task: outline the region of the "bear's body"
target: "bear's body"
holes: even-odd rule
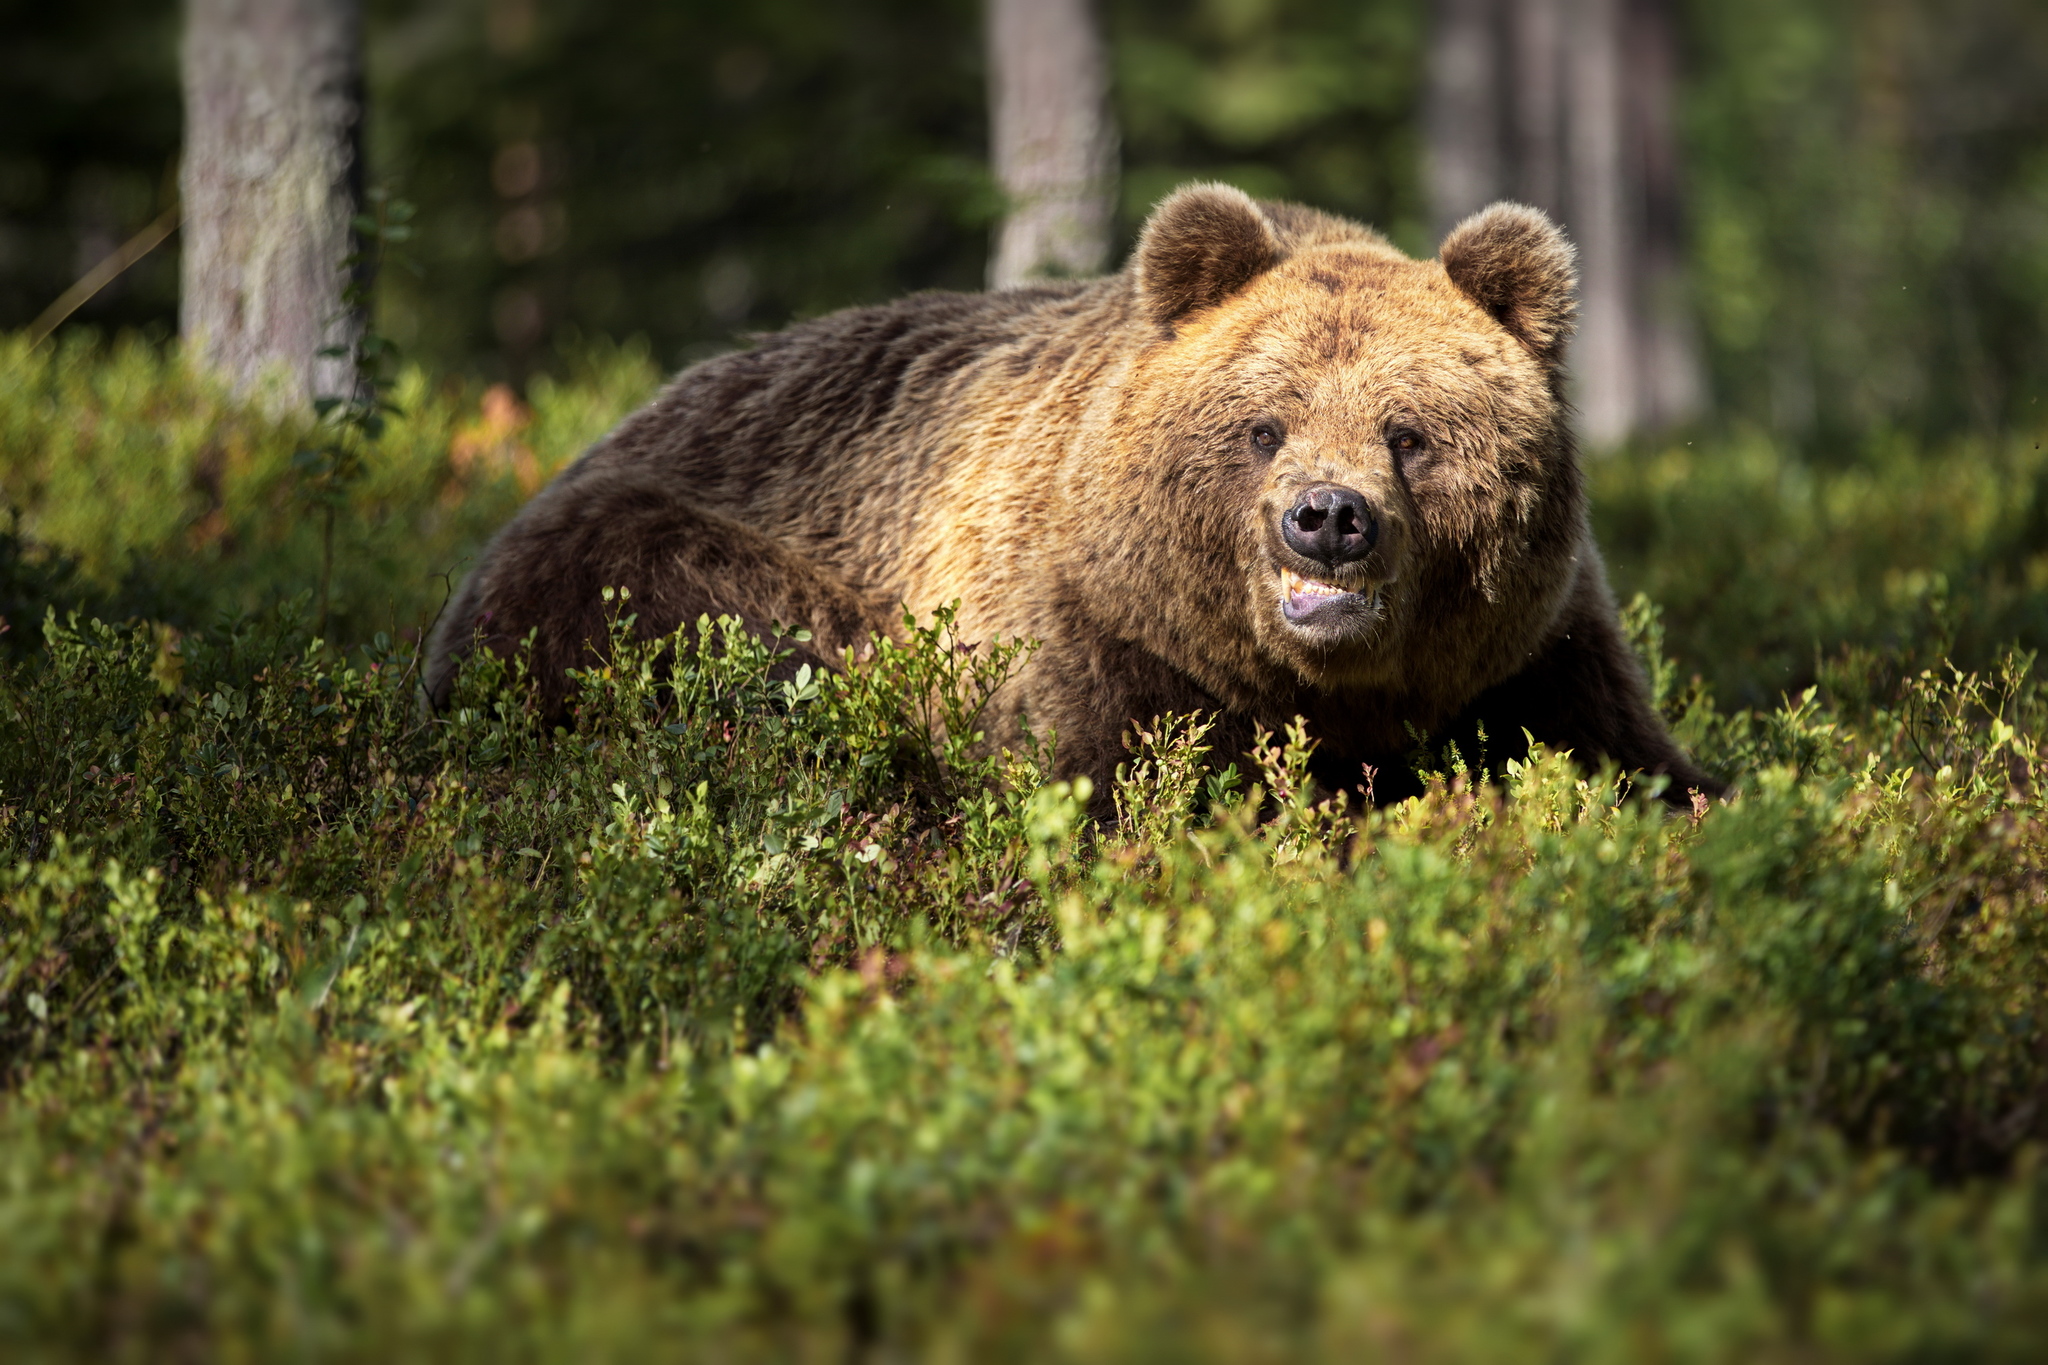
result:
[[[1416,262],[1355,223],[1196,186],[1161,205],[1125,273],[1095,281],[978,295],[929,294],[808,322],[686,371],[543,491],[489,547],[435,633],[427,675],[431,695],[444,698],[458,654],[475,638],[504,650],[535,633],[534,668],[547,705],[561,705],[563,669],[588,661],[607,634],[601,588],[627,586],[643,632],[665,632],[706,612],[810,627],[818,661],[957,598],[960,637],[1041,642],[1001,701],[993,739],[1011,736],[1020,719],[1056,736],[1058,769],[1108,784],[1130,724],[1168,712],[1217,711],[1226,745],[1306,715],[1326,782],[1356,785],[1373,766],[1382,798],[1393,794],[1416,736],[1484,726],[1498,750],[1527,732],[1584,760],[1672,776],[1674,789],[1720,789],[1685,761],[1648,705],[1593,543],[1561,394],[1561,355],[1573,318],[1571,250],[1540,213],[1500,205],[1459,228],[1437,261]]]

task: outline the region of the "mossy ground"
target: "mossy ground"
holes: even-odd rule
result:
[[[520,408],[418,377],[342,532],[330,645],[305,620],[318,537],[289,474],[299,429],[229,405],[149,347],[34,352],[0,341],[0,488],[21,512],[0,561],[10,648],[0,691],[0,1337],[12,1358],[1615,1360],[2035,1359],[2048,1332],[2047,797],[2038,778],[2048,707],[2030,656],[1997,647],[2040,638],[2040,454],[2017,437],[1812,468],[1737,437],[1598,466],[1599,513],[1624,585],[1652,588],[1630,615],[1682,737],[1741,794],[1695,818],[1674,817],[1542,754],[1489,787],[1449,767],[1423,799],[1364,816],[1318,800],[1289,735],[1243,774],[1204,769],[1199,719],[1135,738],[1114,828],[1093,828],[1033,754],[985,755],[961,741],[1007,657],[956,649],[938,622],[850,674],[771,677],[772,651],[725,632],[670,675],[642,651],[585,677],[573,732],[534,726],[515,670],[474,668],[447,714],[421,718],[411,644],[463,553],[656,378],[630,351],[599,358]]]

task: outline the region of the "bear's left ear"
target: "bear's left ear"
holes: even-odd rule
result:
[[[1577,281],[1574,249],[1551,220],[1536,208],[1500,202],[1469,217],[1450,232],[1438,255],[1452,283],[1547,363],[1556,367],[1575,326]]]
[[[1134,260],[1137,291],[1143,307],[1154,322],[1167,329],[1189,313],[1222,302],[1283,259],[1285,252],[1271,222],[1250,197],[1230,186],[1212,183],[1184,186],[1155,207],[1140,236]]]

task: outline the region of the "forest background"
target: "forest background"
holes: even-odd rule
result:
[[[372,0],[367,9],[367,177],[419,205],[418,275],[392,274],[381,301],[383,329],[433,372],[513,379],[560,369],[580,339],[646,337],[664,368],[729,347],[740,334],[921,288],[979,288],[1002,201],[988,168],[989,116],[980,8],[970,0],[633,4],[620,0]],[[1872,431],[1999,427],[2035,410],[2048,360],[2048,14],[2030,0],[1735,0],[1649,6],[1675,26],[1684,302],[1704,356],[1710,414],[1843,456]],[[1111,0],[1101,7],[1122,149],[1113,256],[1119,260],[1151,203],[1186,178],[1211,177],[1362,218],[1424,255],[1438,232],[1426,186],[1425,89],[1439,26],[1422,0]],[[10,114],[0,132],[0,328],[21,326],[175,199],[182,119],[177,60],[180,7],[157,0],[50,6],[7,0],[0,77]],[[80,324],[174,331],[179,271],[174,238],[80,309]]]

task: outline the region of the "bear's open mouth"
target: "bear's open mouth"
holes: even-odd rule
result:
[[[1282,613],[1290,623],[1304,623],[1322,614],[1339,615],[1348,607],[1359,606],[1372,611],[1378,607],[1380,590],[1377,586],[1367,591],[1356,591],[1331,583],[1306,577],[1281,565]]]

